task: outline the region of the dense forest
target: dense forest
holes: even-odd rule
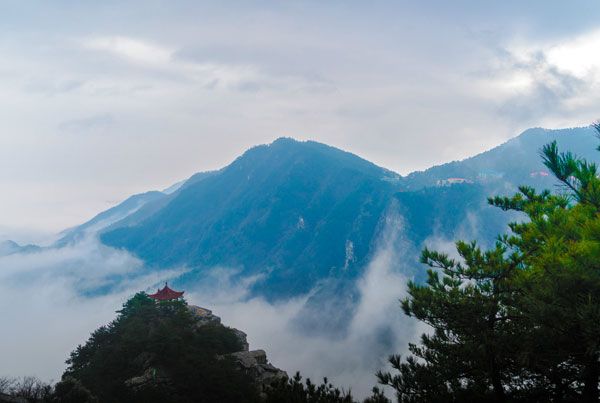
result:
[[[428,249],[422,251],[421,262],[429,267],[427,281],[408,283],[408,296],[400,302],[405,314],[427,324],[431,330],[422,335],[420,341],[409,346],[410,356],[390,356],[391,371],[378,372],[379,382],[401,402],[595,402],[599,401],[600,353],[600,180],[597,166],[551,143],[540,150],[544,163],[561,185],[554,191],[538,191],[524,185],[516,195],[490,197],[489,203],[503,210],[519,212],[521,219],[509,225],[507,233],[499,236],[493,249],[482,249],[476,242],[458,241],[455,256]],[[101,402],[355,402],[350,392],[337,389],[326,380],[318,385],[297,375],[274,382],[259,393],[254,378],[235,367],[229,354],[240,350],[239,340],[232,330],[220,324],[198,327],[185,302],[181,300],[158,303],[142,292],[125,303],[113,322],[96,330],[87,342],[72,351],[63,379],[52,387],[32,378],[0,381],[0,401]],[[375,388],[365,403],[390,402],[380,389]],[[141,373],[150,374],[144,384],[133,387],[131,381]]]

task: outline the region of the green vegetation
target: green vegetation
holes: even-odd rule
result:
[[[320,278],[349,276],[368,262],[380,219],[396,190],[395,183],[382,180],[391,173],[356,156],[316,142],[299,142],[283,138],[268,146],[259,146],[249,150],[227,167],[201,180],[185,185],[170,202],[133,225],[114,226],[101,235],[102,242],[110,246],[126,249],[140,257],[151,266],[170,267],[182,264],[194,269],[180,281],[192,282],[204,278],[204,268],[220,266],[241,268],[243,276],[261,275],[262,280],[255,285],[252,293],[272,299],[279,299],[306,294],[313,289]],[[349,239],[353,242],[352,270],[343,270],[346,260],[346,244]],[[147,204],[138,214],[155,207]],[[264,268],[272,268],[267,275]]]
[[[96,330],[87,342],[72,352],[62,382],[57,385],[57,390],[62,388],[69,390],[78,386],[73,382],[78,382],[102,402],[164,402],[168,401],[187,402],[246,402],[255,401],[257,397],[256,389],[251,379],[235,368],[231,360],[219,356],[241,350],[242,346],[232,330],[218,324],[205,325],[197,329],[195,320],[184,301],[169,301],[157,303],[142,292],[125,303],[117,318],[111,323]],[[73,384],[69,388],[67,382]]]
[[[457,241],[455,257],[429,249],[422,250],[421,262],[429,267],[426,282],[413,281],[408,284],[408,296],[400,302],[404,312],[431,327],[418,344],[410,344],[408,357],[392,356],[389,361],[394,371],[377,373],[380,383],[393,389],[399,402],[597,402],[600,398],[600,185],[598,166],[568,152],[562,154],[554,141],[542,149],[543,162],[562,186],[556,194],[524,186],[512,197],[492,197],[489,204],[522,217],[509,225],[510,233],[498,237],[494,247],[485,250],[476,242]],[[279,379],[260,391],[254,379],[239,369],[228,354],[242,350],[242,342],[233,330],[216,323],[200,325],[184,301],[157,302],[140,292],[125,303],[115,320],[95,331],[86,343],[72,352],[62,380],[53,387],[34,378],[0,379],[0,398],[21,396],[31,402],[82,403],[113,402],[230,402],[355,403],[351,393],[334,387],[326,378],[320,386],[300,376]],[[426,209],[440,209],[436,202],[422,203],[421,198],[429,199],[427,189],[418,194],[400,195],[405,200]],[[387,403],[391,401],[375,387],[373,393],[364,403]],[[457,187],[443,191],[459,199],[463,189]]]
[[[275,403],[283,402],[300,403],[355,403],[350,392],[340,391],[326,380],[319,386],[308,379],[303,383],[299,374],[292,378],[275,379],[261,390],[256,379],[236,365],[228,354],[243,350],[242,342],[233,330],[217,323],[202,323],[192,314],[183,300],[157,302],[143,293],[138,293],[124,304],[116,319],[94,331],[88,341],[74,350],[67,361],[68,367],[59,382],[53,386],[32,377],[19,379],[0,378],[0,402],[24,401],[42,403],[72,403],[137,402],[141,403],[164,402]],[[390,403],[380,390],[374,388],[372,396],[363,403]]]
[[[272,386],[264,403],[279,403],[283,402],[290,403],[355,403],[350,392],[341,390],[335,387],[325,378],[322,384],[318,385],[313,383],[308,378],[303,384],[301,375],[298,372],[294,377],[287,379],[283,379]],[[378,388],[374,388],[372,396],[363,401],[363,403],[392,403]]]
[[[400,402],[497,401],[574,401],[597,402],[600,370],[600,183],[596,165],[569,153],[561,153],[554,142],[542,149],[544,163],[563,186],[559,195],[522,186],[514,197],[496,197],[489,200],[492,205],[520,213],[528,219],[510,224],[511,233],[500,237],[493,249],[483,251],[476,243],[457,242],[458,259],[425,248],[421,261],[430,267],[426,284],[409,283],[407,298],[401,302],[405,313],[429,325],[432,331],[422,335],[420,343],[410,345],[409,357],[391,356],[390,362],[395,372],[379,372],[380,383],[393,387]]]
[[[341,403],[354,403],[351,393],[334,388],[326,378],[320,386],[307,379],[304,384],[299,374],[290,379],[284,378],[268,387],[261,396],[253,379],[242,372],[224,355],[242,350],[240,341],[232,330],[219,324],[205,324],[198,328],[184,301],[155,302],[142,292],[125,303],[117,318],[111,323],[96,330],[85,345],[79,347],[72,353],[62,380],[56,386],[52,401],[63,403],[128,402],[242,402]],[[364,403],[390,403],[380,390],[374,389],[373,396]]]

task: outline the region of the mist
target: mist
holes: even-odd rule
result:
[[[50,248],[34,253],[8,255],[0,258],[0,308],[3,320],[3,328],[0,334],[0,376],[15,376],[34,375],[48,381],[59,380],[69,354],[78,344],[83,344],[92,331],[113,319],[116,311],[126,299],[138,291],[178,274],[182,270],[171,270],[164,272],[145,272],[142,262],[127,253],[102,246],[94,237],[89,237],[76,244],[56,249]],[[110,287],[111,293],[100,292],[106,287]]]
[[[385,228],[378,240],[375,254],[356,284],[360,297],[352,315],[346,319],[348,327],[343,337],[308,333],[293,325],[311,294],[276,303],[250,297],[249,289],[260,277],[235,280],[236,271],[220,266],[208,272],[206,281],[191,289],[185,288],[187,303],[211,309],[227,325],[247,332],[251,349],[264,349],[271,363],[292,375],[297,371],[317,382],[327,376],[337,387],[352,391],[357,398],[366,395],[376,383],[375,372],[385,366],[389,354],[405,352],[408,342],[414,340],[424,329],[402,314],[398,302],[405,294],[408,268],[402,266],[401,262],[412,261],[401,257],[415,250],[402,236],[403,224],[399,216],[392,214],[386,219]],[[175,280],[188,269],[182,268],[152,272],[138,259],[126,252],[104,246],[91,234],[78,242],[61,248],[47,248],[37,253],[17,254],[0,257],[0,305],[6,326],[0,335],[0,376],[35,375],[47,381],[58,381],[65,368],[65,361],[76,346],[85,342],[93,330],[111,321],[122,304],[138,291],[153,290],[166,280]]]
[[[341,310],[354,312],[353,316],[346,318],[349,326],[342,336],[302,332],[294,323],[310,294],[281,303],[270,303],[261,298],[244,299],[246,288],[232,285],[221,269],[217,274],[221,279],[220,284],[228,286],[217,290],[210,287],[193,290],[187,302],[200,304],[213,310],[226,324],[240,329],[247,333],[251,349],[264,349],[272,363],[292,375],[297,371],[314,381],[321,381],[325,376],[338,387],[350,390],[356,397],[364,397],[377,383],[375,373],[386,366],[388,355],[395,353],[405,354],[409,341],[415,341],[420,334],[427,330],[424,326],[405,316],[400,309],[399,300],[406,295],[406,285],[409,278],[404,274],[411,269],[403,266],[404,262],[415,260],[405,258],[416,251],[403,236],[403,222],[401,217],[393,213],[386,218],[384,228],[378,240],[375,254],[357,282],[360,298],[354,310]],[[324,307],[326,313],[332,312]],[[326,316],[320,320],[329,320]]]

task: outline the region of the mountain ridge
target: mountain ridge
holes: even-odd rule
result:
[[[462,160],[458,160],[434,166],[422,171],[415,171],[404,177],[414,187],[435,185],[435,181],[444,176],[464,176],[473,180],[477,177],[476,173],[484,173],[492,168],[496,171],[504,171],[512,182],[520,180],[530,183],[529,170],[534,167],[540,170],[545,169],[539,156],[539,152],[542,146],[556,140],[559,147],[564,151],[569,150],[590,160],[599,159],[595,153],[596,149],[597,138],[593,129],[589,126],[582,127],[559,129],[531,128],[495,147]],[[531,164],[522,164],[515,167],[514,162],[531,162]],[[547,181],[543,181],[546,185],[550,183],[551,178],[549,176]]]
[[[406,181],[408,188],[417,189],[424,186],[421,184],[414,185],[409,182],[413,181],[418,182],[424,180],[420,179],[414,180],[418,177],[424,177],[436,172],[452,166],[463,164],[482,158],[497,150],[510,146],[528,136],[542,136],[545,134],[559,134],[564,132],[581,131],[585,131],[589,134],[593,133],[592,129],[589,127],[577,127],[557,129],[549,129],[540,127],[536,127],[528,129],[493,148],[460,160],[455,160],[433,166],[424,170],[414,171],[404,176],[384,167],[378,167],[389,172],[391,180]],[[317,145],[330,149],[336,150],[354,156],[371,164],[376,165],[357,155],[313,140],[298,141],[290,137],[281,137],[268,144],[253,146],[226,166],[229,166],[248,152],[256,148],[267,147],[271,146],[275,144],[295,142],[300,144],[305,143]],[[161,192],[170,195],[177,193],[180,189],[206,177],[217,173],[222,170],[213,170],[215,171],[200,172],[193,175],[166,188]],[[65,235],[74,230],[79,230],[88,227],[103,215],[118,207],[122,210],[122,207],[135,198],[141,197],[146,194],[153,193],[162,193],[158,191],[150,191],[134,195],[105,211],[100,213],[85,223],[63,232]],[[591,142],[588,142],[586,150],[588,151],[583,153],[589,160],[595,157],[588,155],[591,149]],[[431,181],[425,182],[425,186],[436,186],[435,180]],[[537,143],[544,144],[552,140],[551,136],[548,139]],[[436,178],[445,176],[437,173]],[[112,224],[109,228],[116,228]],[[538,166],[542,167],[540,160]],[[126,223],[126,225],[131,225],[131,223]],[[59,242],[64,243],[64,240]]]
[[[189,272],[178,280],[183,284],[203,280],[212,267],[226,267],[238,277],[258,277],[251,294],[278,299],[304,294],[330,279],[337,279],[330,287],[337,288],[359,277],[374,253],[377,240],[392,206],[403,218],[405,236],[414,252],[435,239],[473,238],[490,245],[497,233],[503,232],[508,218],[487,205],[486,197],[496,194],[511,194],[520,183],[547,189],[555,184],[536,155],[544,144],[556,139],[563,150],[572,150],[591,160],[596,140],[590,127],[553,130],[537,128],[530,129],[494,148],[463,160],[440,165],[403,177],[356,155],[315,141],[300,141],[283,137],[269,144],[252,147],[222,169],[195,174],[172,189],[170,194],[153,191],[134,196],[66,233],[55,247],[75,242],[87,233],[96,233],[104,244],[126,250],[141,258],[151,270],[185,266]],[[419,267],[416,252],[407,261],[414,267]],[[423,274],[417,271],[408,275],[418,277]]]
[[[392,183],[382,180],[392,173],[352,154],[315,142],[299,142],[283,137],[268,145],[253,147],[216,174],[181,190],[160,212],[136,226],[119,228],[102,234],[100,239],[109,246],[124,247],[145,259],[161,265],[177,265],[183,262],[200,269],[220,264],[239,269],[246,274],[263,274],[275,267],[286,267],[279,272],[279,286],[295,288],[295,293],[307,292],[314,283],[335,268],[340,269],[347,265],[346,243],[352,234],[362,234],[363,230],[370,235],[356,242],[351,240],[353,258],[363,261],[368,254],[368,244],[373,236],[381,213],[394,191]],[[378,213],[368,217],[360,217],[361,206],[371,205]],[[306,277],[301,280],[291,278],[281,271],[293,273],[301,268]],[[316,256],[325,263],[317,268],[312,257]],[[233,251],[240,247],[245,248],[244,252],[236,255]],[[338,231],[347,237],[340,241],[336,236]],[[160,241],[153,235],[158,233],[162,236]]]

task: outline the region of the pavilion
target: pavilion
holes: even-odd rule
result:
[[[157,290],[157,292],[153,294],[149,294],[148,296],[153,299],[159,301],[164,301],[175,300],[183,297],[184,291],[178,292],[180,291],[175,291],[168,287],[167,281],[162,289]]]

